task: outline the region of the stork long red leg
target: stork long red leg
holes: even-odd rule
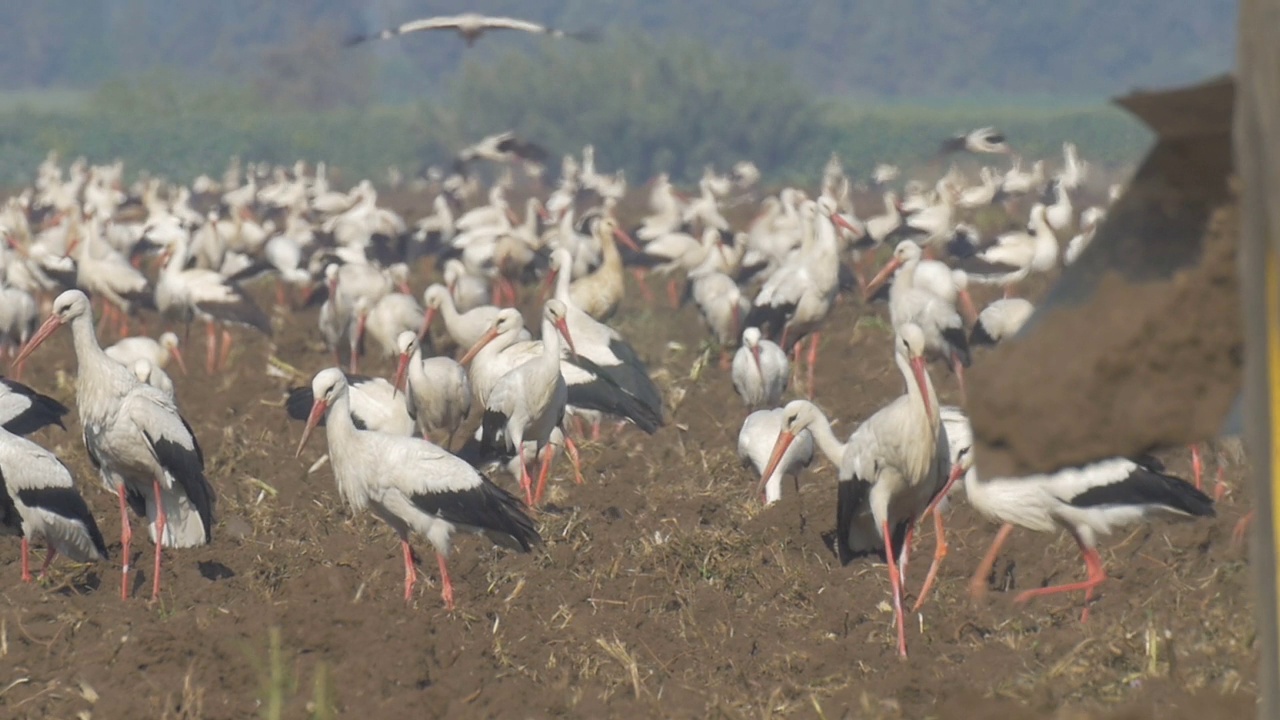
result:
[[[413,589],[416,583],[416,572],[413,561],[413,552],[407,538],[402,538],[401,541],[403,551],[405,567],[404,592],[404,599],[406,603],[411,601]]]
[[[1232,536],[1232,546],[1238,546],[1243,545],[1246,539],[1247,531],[1253,520],[1256,512],[1251,510],[1243,516],[1236,524],[1233,529]]]
[[[809,352],[807,362],[808,362],[807,375],[807,392],[809,400],[814,397],[815,387],[815,371],[818,348],[820,337],[820,333],[816,331],[811,334]]]
[[[454,610],[454,595],[453,588],[447,567],[445,555],[437,551],[437,556],[442,582],[442,596],[447,610]]]
[[[528,469],[523,450],[523,443],[519,443],[518,453],[521,469],[521,475],[520,484],[525,493],[526,499],[526,505],[531,507],[534,503],[532,492],[532,480],[529,474]]]
[[[565,440],[566,450],[571,460],[573,466],[576,484],[583,484],[583,478],[580,467],[581,466],[578,448],[572,439],[565,433]]]
[[[652,305],[654,301],[654,297],[652,292],[649,288],[646,281],[647,277],[647,271],[643,268],[633,268],[633,273],[641,292],[643,298],[646,304]]]
[[[1215,482],[1213,496],[1215,503],[1221,502],[1228,490],[1225,484],[1225,469],[1220,465],[1217,469],[1215,476]]]
[[[121,599],[124,600],[128,598],[128,577],[130,565],[130,549],[132,534],[131,526],[129,521],[125,487],[122,482],[117,488],[121,518],[122,572]]]
[[[47,549],[46,557],[41,567],[39,577],[43,579],[46,575],[49,567],[56,556],[57,552],[53,545],[51,543]]]
[[[1082,539],[1074,531],[1072,534],[1078,545],[1086,565],[1088,576],[1085,581],[1041,588],[1024,591],[1015,597],[1015,603],[1024,603],[1034,598],[1055,594],[1084,590],[1086,592],[1085,607],[1081,617],[1081,622],[1087,622],[1089,614],[1089,603],[1092,599],[1094,591],[1107,577],[1100,555],[1095,548],[1086,546]]]
[[[216,371],[217,348],[217,333],[213,321],[206,322],[206,366],[207,374],[212,375]]]
[[[882,529],[889,569],[892,590],[898,639],[898,648],[900,657],[907,658],[907,653],[905,634],[905,620],[902,607],[902,590],[895,551],[892,545],[892,537],[889,524],[886,520],[882,525]]]
[[[672,309],[679,309],[679,293],[676,281],[674,278],[669,278],[667,288],[668,298]]]
[[[222,331],[222,343],[218,366],[220,370],[225,370],[227,366],[231,352],[231,348],[233,340],[233,335],[225,326]]]
[[[23,536],[20,543],[21,549],[21,580],[25,583],[30,583],[33,579],[29,567],[29,542],[27,537]]]
[[[1001,527],[988,550],[976,569],[969,583],[969,592],[971,597],[976,600],[980,599],[986,594],[988,581],[992,568],[1001,548],[1008,538],[1014,527],[1012,524],[1006,523]]]
[[[1193,484],[1198,491],[1202,488],[1203,461],[1199,443],[1194,443],[1189,446],[1191,455],[1191,460],[1193,476]]]
[[[534,495],[534,505],[540,504],[542,500],[549,471],[555,452],[555,445],[546,445],[543,450],[543,456],[539,472],[536,491]]]
[[[925,602],[935,582],[941,562],[947,555],[949,548],[945,539],[944,525],[941,514],[936,508],[931,506],[930,510],[933,514],[936,538],[935,553],[930,567],[919,595],[912,608],[913,613],[918,612]]]
[[[152,601],[158,600],[160,587],[160,577],[162,550],[164,543],[164,534],[167,522],[166,514],[163,502],[161,481],[157,478],[153,480],[156,508],[155,526],[156,530],[155,553]]]

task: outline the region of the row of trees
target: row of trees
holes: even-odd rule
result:
[[[278,87],[193,86],[180,75],[146,75],[127,82],[106,82],[79,111],[18,111],[0,114],[0,181],[23,181],[48,148],[101,160],[123,157],[130,165],[184,180],[221,168],[230,154],[277,163],[322,159],[357,176],[378,176],[391,163],[412,174],[430,163],[446,165],[456,150],[486,134],[511,129],[560,155],[594,143],[601,171],[623,168],[634,182],[664,171],[686,181],[697,177],[706,163],[723,168],[747,158],[777,179],[810,178],[832,150],[839,151],[851,170],[867,173],[876,161],[915,164],[931,157],[941,139],[957,131],[988,124],[999,125],[1027,156],[1054,155],[1063,139],[1076,139],[1085,155],[1119,162],[1134,158],[1144,145],[1144,131],[1117,110],[1099,107],[1067,110],[1034,107],[948,109],[864,106],[821,98],[774,59],[730,59],[692,41],[678,40],[660,44],[630,36],[591,46],[550,44],[532,53],[509,52],[490,62],[470,61],[438,102],[353,108],[342,101],[345,93],[361,93],[360,67],[339,64],[322,45],[311,64],[281,58],[293,80]],[[343,68],[326,83],[318,82],[315,68]]]

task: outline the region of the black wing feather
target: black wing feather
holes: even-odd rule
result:
[[[513,543],[502,543],[522,552],[527,552],[543,541],[530,517],[526,514],[521,500],[494,484],[486,477],[480,475],[481,485],[463,491],[431,492],[412,495],[410,499],[420,509],[453,524],[481,530],[499,542],[509,538]]]
[[[192,433],[193,449],[188,449],[167,438],[154,438],[144,430],[143,434],[161,466],[170,474],[192,503],[200,517],[204,528],[206,542],[212,542],[213,507],[215,499],[212,487],[205,478],[202,455]],[[184,427],[190,428],[183,419]]]
[[[1093,507],[1113,505],[1157,506],[1194,516],[1209,517],[1216,515],[1212,499],[1182,479],[1138,465],[1128,476],[1118,482],[1093,487],[1070,499],[1071,505],[1078,507]]]
[[[6,378],[0,378],[0,383],[7,387],[10,393],[27,398],[31,406],[3,424],[6,430],[16,435],[27,435],[49,425],[55,424],[65,430],[65,426],[62,419],[69,411],[67,407],[51,397],[39,393],[22,383]]]
[[[18,500],[29,507],[38,508],[71,520],[80,522],[86,529],[94,546],[102,557],[108,557],[105,541],[85,501],[73,487],[45,487],[43,488],[22,489],[17,492]]]

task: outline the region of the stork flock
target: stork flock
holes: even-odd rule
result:
[[[0,209],[0,351],[10,354],[15,378],[45,340],[68,325],[76,359],[75,401],[87,455],[121,510],[122,597],[130,596],[130,511],[141,518],[155,547],[151,598],[161,596],[161,550],[212,543],[219,478],[207,476],[203,451],[174,394],[169,368],[188,373],[181,349],[192,321],[205,326],[205,374],[266,360],[235,344],[245,331],[271,336],[306,309],[320,306],[312,333],[328,354],[328,367],[287,392],[286,412],[304,424],[295,455],[321,425],[339,495],[352,511],[369,510],[394,530],[403,547],[405,600],[412,600],[417,577],[414,535],[436,550],[444,603],[453,608],[455,594],[446,563],[454,532],[468,530],[521,553],[535,548],[555,456],[563,451],[583,482],[579,444],[633,429],[655,436],[671,418],[650,368],[656,349],[635,346],[612,324],[633,288],[652,306],[694,304],[746,411],[736,449],[758,478],[757,493],[768,506],[820,455],[836,470],[833,554],[844,564],[867,556],[887,562],[900,655],[907,655],[907,562],[918,522],[931,515],[936,531],[934,559],[914,605],[924,604],[947,552],[942,514],[953,486],[1002,529],[971,586],[984,592],[989,565],[1012,528],[1068,532],[1078,543],[1088,571],[1086,581],[1024,591],[1017,600],[1083,590],[1087,606],[1105,575],[1097,537],[1151,515],[1212,516],[1214,501],[1194,483],[1172,477],[1152,458],[1112,460],[1032,478],[986,478],[974,464],[962,376],[984,346],[1009,341],[1035,310],[1018,291],[1083,251],[1106,212],[1106,203],[1079,208],[1090,170],[1068,143],[1054,175],[1046,161],[982,167],[975,183],[955,164],[933,182],[892,186],[900,171],[883,164],[865,182],[849,176],[834,155],[813,190],[790,187],[764,194],[756,167],[745,160],[723,174],[708,166],[690,195],[660,174],[643,188],[650,212],[626,228],[616,209],[628,191],[625,174],[598,172],[593,147],[563,158],[558,182],[549,193],[528,192],[512,169],[530,163],[530,146],[507,134],[482,141],[448,177],[421,181],[432,212],[412,222],[384,205],[369,180],[343,191],[331,186],[324,164],[275,167],[233,161],[219,179],[203,175],[188,186],[143,176],[126,188],[122,165],[60,164],[53,155],[39,167],[34,184]],[[9,378],[0,397],[0,529],[22,536],[24,580],[28,542],[78,562],[103,561],[111,553],[65,465],[25,435],[62,420],[66,406]],[[836,303],[852,303],[869,317],[888,299],[883,359],[899,370],[903,389],[841,439],[826,413],[815,368],[823,337],[852,331],[827,322]],[[985,128],[946,141],[944,150],[993,157],[1012,153],[999,132]],[[1001,209],[1011,227],[984,239],[974,211]],[[394,362],[390,379],[359,374],[360,360],[373,355]],[[743,201],[759,202],[755,218],[735,228],[728,209]],[[501,172],[487,190],[470,171],[482,161],[497,163]],[[959,392],[944,404],[932,376],[955,373]],[[271,293],[253,291],[261,277],[275,285],[273,309],[262,309]],[[994,299],[979,312],[970,292],[985,287]],[[651,272],[668,280],[661,300],[649,288]]]

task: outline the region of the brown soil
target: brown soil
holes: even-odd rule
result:
[[[0,562],[9,578],[0,609],[0,716],[19,718],[475,717],[1186,718],[1246,717],[1256,696],[1250,575],[1243,551],[1230,546],[1230,530],[1248,506],[1241,466],[1227,466],[1228,496],[1211,522],[1140,527],[1102,546],[1110,576],[1087,624],[1078,622],[1080,597],[1060,597],[1016,608],[1009,590],[1078,578],[1084,572],[1071,539],[1019,534],[1001,559],[988,604],[972,605],[963,586],[995,530],[960,501],[948,516],[950,548],[934,598],[909,624],[910,661],[896,659],[886,568],[866,560],[839,567],[823,536],[833,528],[831,468],[816,462],[796,495],[763,512],[751,495],[752,477],[735,460],[736,433],[744,414],[693,310],[649,309],[630,303],[616,323],[648,359],[670,402],[669,424],[650,438],[630,428],[583,448],[586,483],[576,487],[559,465],[548,511],[537,517],[546,545],[528,557],[496,549],[479,537],[459,537],[452,563],[458,611],[442,609],[435,570],[425,546],[424,578],[410,607],[403,603],[399,549],[391,531],[369,516],[352,517],[341,505],[327,467],[308,477],[305,470],[323,451],[323,439],[292,459],[301,428],[286,417],[280,401],[288,382],[263,372],[272,353],[310,374],[326,365],[311,312],[282,319],[274,349],[265,339],[246,337],[227,375],[175,377],[181,405],[205,447],[209,476],[221,494],[213,545],[167,554],[162,602],[147,604],[151,547],[139,542],[134,599],[118,600],[119,560],[80,569],[60,562],[46,585],[17,583],[17,542],[0,542]],[[867,309],[845,298],[824,332],[816,396],[845,432],[902,390],[891,362],[885,307]],[[70,464],[109,541],[119,535],[115,503],[90,470],[73,415],[67,431],[45,431],[37,438]],[[25,381],[72,404],[70,339],[63,334],[40,350]],[[933,532],[920,532],[907,587],[919,588],[933,548]],[[955,381],[940,367],[933,372],[945,400],[957,400]],[[1188,476],[1185,452],[1167,457],[1172,470]],[[202,333],[191,333],[190,357],[202,357]],[[368,363],[371,371],[391,371],[384,361]]]

